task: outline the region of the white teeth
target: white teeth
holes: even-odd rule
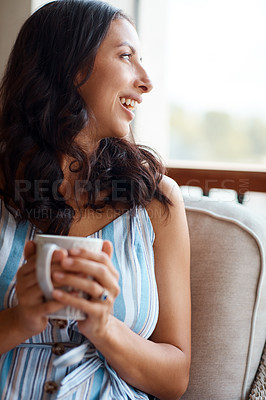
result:
[[[126,98],[120,98],[121,104],[125,104],[129,110],[130,109],[133,110],[138,104],[138,102],[132,99]]]

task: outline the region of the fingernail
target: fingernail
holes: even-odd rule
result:
[[[53,296],[59,298],[61,298],[63,296],[63,292],[57,289],[53,290]]]
[[[75,255],[79,255],[80,253],[80,249],[78,248],[72,248],[74,249],[70,249],[69,252],[70,254]]]
[[[62,261],[62,265],[67,266],[69,266],[73,264],[73,260],[70,258],[66,258]]]
[[[53,274],[55,278],[60,279],[64,278],[65,274],[61,272],[56,272]]]

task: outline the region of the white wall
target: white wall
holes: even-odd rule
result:
[[[0,77],[2,77],[10,52],[22,24],[27,19],[30,14],[31,0],[0,0]]]

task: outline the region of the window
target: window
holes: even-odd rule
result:
[[[152,1],[152,8],[149,0],[140,0],[139,11],[139,31],[143,48],[143,56],[154,81],[155,88],[140,108],[138,118],[138,131],[141,140],[156,147],[166,159],[210,161],[223,161],[247,163],[264,163],[266,159],[266,104],[265,100],[266,84],[266,31],[264,25],[266,17],[266,3],[262,0],[166,0],[163,4],[159,1]]]

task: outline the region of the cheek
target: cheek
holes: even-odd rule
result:
[[[113,88],[109,87],[109,88],[101,90],[97,95],[97,98],[93,99],[93,108],[100,113],[105,114],[105,115],[111,112],[116,112],[118,111],[119,103],[119,96],[117,91]]]
[[[89,81],[84,84],[82,88],[80,88],[80,93],[87,105],[93,112],[96,118],[102,119],[104,115],[106,117],[108,112],[116,112],[118,111],[117,107],[119,107],[119,94],[129,86],[124,83],[124,77],[121,70],[121,74],[110,70],[99,76],[99,74],[95,74],[91,77]]]

